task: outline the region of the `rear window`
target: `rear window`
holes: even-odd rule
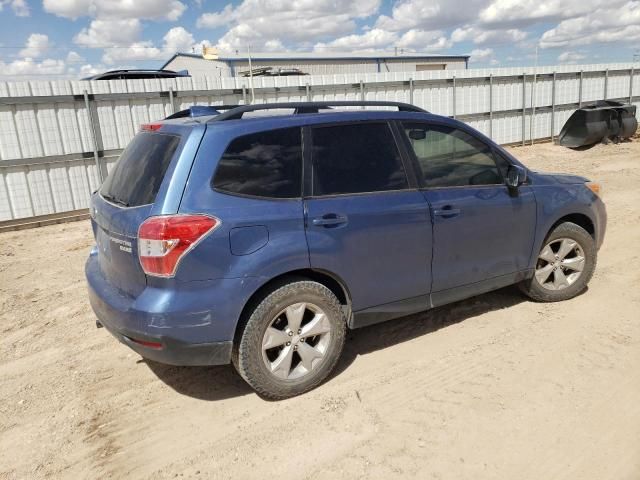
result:
[[[301,128],[288,128],[262,132],[239,137],[232,141],[220,160],[212,184],[216,190],[235,194],[259,197],[274,198],[297,198],[301,196],[302,166]]]
[[[123,206],[139,206],[153,203],[157,194],[167,169],[181,140],[179,136],[147,132],[143,132],[136,135],[122,154],[100,189],[100,194],[107,200]]]

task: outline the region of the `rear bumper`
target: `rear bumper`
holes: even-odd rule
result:
[[[98,324],[102,326],[121,342],[126,345],[146,359],[169,365],[188,366],[222,365],[230,363],[233,342],[229,341],[195,344],[185,343],[170,337],[153,337],[136,332],[131,332],[125,329],[116,329],[111,325],[98,320]],[[137,343],[136,341],[159,343],[163,348],[154,348]]]
[[[144,357],[162,363],[174,365],[218,365],[230,363],[232,346],[236,325],[242,309],[253,287],[252,279],[228,279],[213,281],[189,282],[160,287],[148,286],[136,297],[128,295],[112,285],[102,274],[96,255],[90,255],[85,267],[90,303],[97,317],[99,324],[103,326],[120,341]]]

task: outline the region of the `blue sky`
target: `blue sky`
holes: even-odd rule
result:
[[[222,51],[245,50],[250,44],[252,51],[391,52],[396,48],[403,52],[472,54],[471,67],[532,65],[537,47],[539,64],[629,62],[640,52],[640,0],[469,0],[462,2],[447,0],[237,0],[233,1],[189,0],[0,0],[0,79],[7,80],[38,76],[46,77],[77,78],[108,69],[123,67],[158,68],[177,51],[198,51],[202,45],[215,45]]]

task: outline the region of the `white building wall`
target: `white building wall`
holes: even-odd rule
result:
[[[457,70],[467,68],[464,59],[436,59],[420,60],[396,58],[386,59],[379,62],[374,59],[355,59],[311,60],[307,59],[295,60],[288,59],[278,60],[252,60],[252,68],[275,67],[287,69],[292,68],[297,68],[310,75],[323,75],[365,73],[414,72],[418,71],[417,64],[434,66],[434,70]],[[249,70],[249,65],[247,60],[229,61],[209,60],[188,56],[177,56],[164,67],[167,69],[177,71],[187,69],[192,76],[238,76],[239,72]]]
[[[206,60],[202,58],[198,58],[187,56],[176,56],[163,68],[175,71],[188,70],[191,76],[203,76],[226,77],[231,76],[231,70],[225,62]]]

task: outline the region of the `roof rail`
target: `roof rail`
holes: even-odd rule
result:
[[[427,113],[426,111],[416,106],[407,103],[386,101],[323,101],[319,102],[292,102],[274,103],[256,104],[239,106],[218,115],[209,121],[221,121],[237,119],[241,119],[244,113],[263,110],[286,109],[295,109],[294,114],[311,113],[317,113],[323,109],[330,109],[331,107],[350,106],[360,106],[365,107],[369,106],[388,107],[397,107],[398,111]]]

